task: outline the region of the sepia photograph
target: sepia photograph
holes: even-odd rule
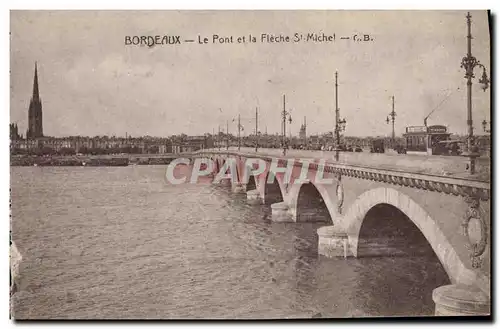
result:
[[[9,18],[10,272],[10,321],[33,320],[277,320],[432,318],[492,320],[491,262],[492,32],[493,14],[488,10],[9,10]]]

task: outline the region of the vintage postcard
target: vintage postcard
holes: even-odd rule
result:
[[[486,10],[455,11],[215,10],[90,11],[14,10],[10,12],[10,175],[11,221],[10,244],[10,315],[15,320],[50,319],[242,319],[324,319],[385,317],[480,316],[482,320],[491,317],[491,181],[491,13]]]

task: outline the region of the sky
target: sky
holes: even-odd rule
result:
[[[390,136],[392,127],[384,121],[391,111],[391,96],[395,96],[396,134],[401,135],[408,125],[423,125],[423,118],[439,105],[427,124],[444,124],[454,133],[465,134],[467,117],[466,82],[460,63],[467,49],[465,12],[461,11],[10,11],[11,40],[10,59],[11,83],[10,121],[17,123],[22,133],[27,130],[29,102],[32,94],[35,60],[38,64],[39,88],[43,106],[44,134],[52,136],[95,135],[167,136],[177,134],[199,135],[225,129],[229,120],[229,132],[235,134],[237,128],[233,120],[240,114],[245,135],[255,130],[255,107],[259,109],[259,130],[280,133],[284,94],[292,118],[291,131],[295,136],[306,116],[308,135],[333,131],[335,119],[335,72],[338,71],[338,101],[341,117],[347,121],[345,134],[351,136]],[[472,11],[472,54],[490,70],[490,36],[486,11]],[[483,133],[481,121],[490,119],[490,90],[483,92],[478,82],[482,72],[478,67],[472,90],[473,117],[475,133]],[[335,42],[261,43],[261,33],[289,36],[293,39],[294,34],[323,33],[336,36]],[[148,46],[125,45],[126,36],[180,36],[181,44]],[[367,33],[373,41],[359,42],[339,38]],[[213,34],[234,37],[231,44],[212,43]],[[257,36],[257,43],[237,43],[237,36]],[[209,38],[207,44],[198,44],[198,36]],[[194,43],[184,43],[184,39],[194,39]]]

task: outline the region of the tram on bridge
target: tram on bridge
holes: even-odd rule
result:
[[[451,134],[447,131],[447,127],[442,125],[435,125],[431,126],[412,126],[406,127],[406,133],[402,134],[405,140],[405,149],[407,154],[441,155],[459,155],[462,142],[458,140],[451,140],[450,137]]]

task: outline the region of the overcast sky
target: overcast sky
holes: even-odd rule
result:
[[[29,102],[32,92],[34,62],[38,62],[39,84],[43,107],[44,134],[55,136],[82,135],[143,135],[164,136],[183,133],[191,135],[209,132],[240,114],[246,134],[254,129],[254,108],[259,106],[261,131],[280,132],[280,115],[284,93],[287,99],[286,106],[292,113],[292,133],[297,134],[303,118],[307,115],[308,133],[330,132],[334,124],[334,72],[339,71],[339,108],[347,123],[346,134],[351,136],[390,135],[391,127],[384,122],[391,109],[391,96],[395,95],[396,133],[401,134],[407,125],[422,125],[424,116],[446,99],[429,119],[428,124],[445,124],[453,133],[466,133],[466,81],[460,63],[466,52],[466,12],[424,11],[391,12],[345,11],[201,11],[195,12],[155,11],[11,11],[11,122],[17,122],[23,134],[27,127]],[[336,34],[335,43],[236,44],[211,44],[213,34],[237,37],[266,33],[293,37],[294,33],[315,33]],[[473,55],[490,69],[490,53],[488,21],[486,11],[472,11]],[[125,45],[125,36],[162,35],[179,35],[181,40],[196,39],[200,35],[209,37],[209,44],[183,43],[179,45],[159,45],[151,48]],[[477,82],[473,86],[473,118],[476,132],[482,132],[481,120],[490,118],[490,91],[483,92]],[[351,42],[338,38],[356,34],[370,34],[374,42]],[[230,123],[230,133],[236,133],[236,126]],[[476,81],[483,71],[476,69]]]

